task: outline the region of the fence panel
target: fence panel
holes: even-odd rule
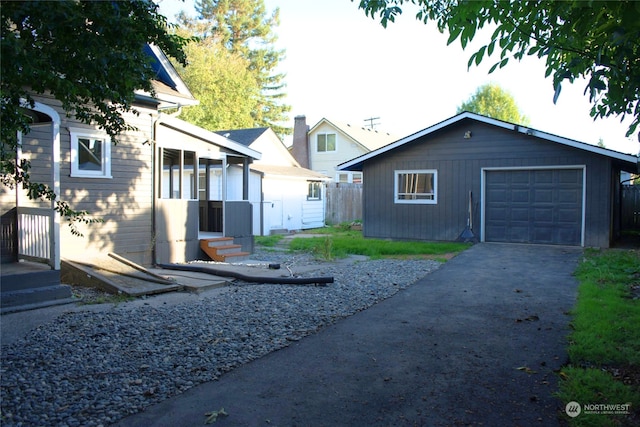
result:
[[[344,222],[349,222],[362,219],[362,184],[344,183],[336,183],[332,182],[327,184],[326,191],[326,214],[325,219],[328,224],[338,224]]]

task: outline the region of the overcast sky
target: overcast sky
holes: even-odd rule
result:
[[[294,116],[305,115],[311,127],[323,117],[365,127],[367,118],[377,118],[377,129],[404,137],[455,115],[457,106],[470,97],[479,86],[493,81],[512,94],[523,113],[530,118],[531,128],[592,144],[603,138],[606,147],[634,155],[640,151],[640,143],[624,136],[631,119],[620,124],[620,118],[613,117],[594,122],[589,115],[590,103],[583,93],[586,82],[582,81],[564,85],[558,102],[554,106],[552,80],[544,78],[544,62],[536,58],[526,58],[521,62],[511,62],[503,69],[487,75],[488,70],[498,59],[498,53],[484,60],[480,67],[467,68],[468,57],[491,35],[480,33],[472,45],[463,51],[458,40],[446,46],[447,35],[439,34],[433,23],[426,25],[416,20],[410,6],[406,5],[404,15],[385,29],[358,9],[358,0],[264,0],[268,11],[280,7],[280,26],[274,30],[278,36],[277,48],[286,50],[286,57],[280,64],[280,70],[286,74],[286,103],[293,106],[288,125],[292,126]],[[161,10],[169,19],[182,9],[193,15],[193,0],[161,0]]]

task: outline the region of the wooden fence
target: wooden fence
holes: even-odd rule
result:
[[[327,184],[326,191],[326,213],[325,220],[327,224],[337,224],[345,222],[349,222],[362,219],[362,184],[344,183],[336,183],[332,182]]]
[[[640,230],[640,186],[634,185],[633,186],[623,185],[621,192],[621,226],[622,230],[634,230],[632,229]]]

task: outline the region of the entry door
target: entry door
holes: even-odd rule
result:
[[[520,243],[571,245],[582,245],[583,199],[583,168],[570,169],[492,170],[485,171],[485,241]]]

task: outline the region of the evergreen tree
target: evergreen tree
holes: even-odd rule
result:
[[[254,127],[269,126],[279,135],[291,134],[291,129],[283,127],[281,123],[286,121],[290,106],[283,104],[282,100],[286,95],[283,91],[285,74],[275,72],[279,62],[284,56],[284,51],[273,49],[277,38],[272,30],[279,25],[279,8],[268,17],[263,0],[197,0],[195,6],[198,22],[186,20],[182,16],[182,24],[195,28],[194,24],[199,24],[197,35],[203,39],[211,38],[230,53],[247,61],[247,69],[251,72],[259,90],[256,96],[256,103],[252,113]]]

